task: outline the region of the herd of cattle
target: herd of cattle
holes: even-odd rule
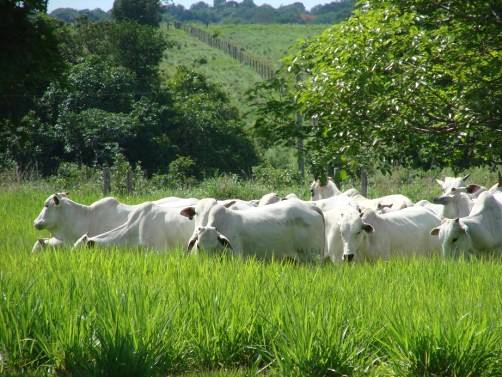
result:
[[[267,194],[259,200],[246,201],[238,199],[223,200],[168,197],[156,201],[135,205],[122,204],[113,198],[104,198],[88,206],[73,202],[66,193],[55,193],[45,201],[43,210],[34,221],[35,229],[48,229],[53,237],[37,240],[32,251],[72,244],[76,248],[98,246],[148,247],[159,251],[168,250],[183,245],[190,252],[196,253],[201,250],[210,253],[218,253],[224,250],[245,257],[253,256],[259,259],[288,259],[299,262],[316,262],[330,260],[335,263],[343,261],[388,259],[394,256],[422,256],[441,255],[445,257],[474,256],[498,253],[502,250],[502,178],[499,173],[499,182],[489,189],[466,183],[468,176],[460,178],[449,177],[438,181],[444,193],[432,202],[425,200],[414,203],[404,195],[391,195],[369,200],[353,188],[342,193],[330,178],[323,186],[318,180],[311,184],[312,201],[302,201],[294,193],[281,198],[275,193]]]

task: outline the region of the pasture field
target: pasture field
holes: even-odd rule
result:
[[[185,31],[176,29],[170,29],[165,31],[170,41],[174,42],[174,45],[166,50],[166,58],[161,62],[160,67],[164,80],[166,80],[173,75],[178,65],[183,65],[202,73],[207,77],[209,81],[219,83],[229,95],[232,103],[240,109],[242,113],[249,111],[245,94],[249,89],[253,88],[256,83],[262,80],[260,76],[248,66],[241,64],[222,51],[211,47],[186,33]]]
[[[306,39],[320,33],[331,25],[315,24],[304,25],[300,24],[210,24],[208,28],[215,35],[222,38],[230,40],[237,45],[244,48],[253,54],[262,58],[272,64],[277,68],[280,66],[280,61],[284,56],[293,52],[292,47],[301,40]]]
[[[436,259],[398,260],[383,263],[354,265],[301,266],[275,262],[267,264],[252,260],[244,261],[226,256],[218,258],[185,255],[181,249],[161,254],[146,250],[59,250],[31,255],[30,251],[35,239],[46,235],[33,229],[32,222],[40,210],[46,197],[55,189],[48,184],[0,185],[0,375],[118,376],[248,376],[252,375],[289,376],[502,376],[502,264],[500,260],[457,261]],[[213,195],[226,188],[211,183],[188,192],[168,191],[119,199],[132,203],[174,194],[200,197],[203,189]],[[90,203],[100,197],[98,191],[85,187],[69,195],[76,201]],[[240,197],[248,197],[268,189],[264,187],[251,188],[242,185]],[[411,194],[418,184],[403,184],[398,191]],[[377,181],[373,186],[385,192],[389,183]],[[422,188],[428,199],[435,188],[431,185]],[[238,195],[228,187],[223,196]]]

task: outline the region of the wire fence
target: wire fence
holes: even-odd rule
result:
[[[275,75],[275,70],[271,64],[249,53],[243,48],[234,44],[228,40],[216,37],[211,33],[191,25],[177,21],[167,26],[183,30],[192,36],[214,48],[219,49],[241,63],[250,67],[262,77],[267,80],[273,78]]]

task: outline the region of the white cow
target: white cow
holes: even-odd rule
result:
[[[493,253],[500,253],[502,250],[502,194],[492,194],[488,192],[484,192],[479,197],[470,213],[468,217],[444,220],[441,225],[432,229],[431,235],[438,236],[442,246],[443,257],[478,256]]]
[[[433,200],[433,203],[437,205],[443,205],[443,209],[441,218],[452,218],[463,217],[468,216],[470,212],[474,205],[474,201],[466,192],[466,187],[457,188],[453,187],[449,189],[449,194],[445,194]]]
[[[262,206],[272,204],[281,201],[281,199],[278,195],[278,194],[274,192],[272,193],[271,193],[263,195],[259,202],[258,206]]]
[[[32,251],[38,251],[47,246],[53,247],[72,244],[84,234],[91,236],[97,235],[113,229],[122,224],[127,220],[129,216],[138,206],[136,205],[128,205],[118,202],[115,198],[109,197],[101,199],[88,206],[73,201],[69,198],[67,193],[57,193],[52,195],[45,201],[43,209],[34,221],[34,227],[39,230],[46,229],[51,233],[51,238],[47,239],[38,240],[33,247]],[[197,199],[182,199],[174,197],[169,197],[153,202],[159,205],[166,206],[170,206],[177,202],[179,206],[184,206],[191,205],[197,202]]]
[[[127,220],[121,225],[111,230],[94,236],[84,235],[74,244],[75,249],[83,245],[107,247],[113,246],[132,247],[145,247],[154,249],[158,251],[166,250],[181,246],[186,244],[193,232],[194,228],[193,222],[180,215],[180,210],[185,207],[186,203],[174,202],[170,205],[159,205],[154,202],[146,202],[136,207]]]
[[[328,177],[327,180],[326,185],[322,185],[321,181],[318,179],[313,181],[310,187],[311,195],[311,200],[316,201],[322,199],[329,198],[341,194],[341,192],[336,185],[331,177]]]
[[[384,214],[378,214],[370,209],[360,214],[352,210],[344,213],[340,223],[340,230],[343,247],[343,259],[349,261],[354,260],[369,260],[386,259],[396,256],[408,257],[413,256],[428,255],[439,253],[441,246],[437,239],[430,235],[430,228],[440,224],[440,219],[429,210],[419,207],[409,207],[401,210]]]
[[[447,195],[451,194],[453,189],[464,189],[464,192],[468,193],[471,198],[474,199],[478,197],[482,192],[486,191],[486,188],[479,185],[475,184],[466,185],[465,181],[469,178],[470,174],[465,175],[467,176],[461,177],[445,177],[445,180],[436,179],[436,181],[441,187],[443,191],[443,195]]]
[[[369,199],[362,195],[356,189],[352,189],[345,192],[344,194],[352,198],[357,205],[364,209],[371,209],[377,211],[384,212],[384,207],[386,212],[396,211],[404,208],[413,206],[413,202],[407,197],[403,195],[399,194],[394,194],[381,197],[373,199]]]
[[[319,261],[323,258],[324,248],[324,219],[322,213],[318,208],[305,204],[298,200],[288,200],[244,211],[232,211],[210,199],[204,199],[199,202],[197,206],[188,207],[182,210],[181,214],[189,218],[195,218],[195,232],[188,244],[188,250],[206,250],[214,253],[227,248],[237,255],[244,257],[254,256],[260,259],[292,259],[296,261]]]
[[[134,206],[125,205],[120,203],[115,199],[110,197],[99,200],[88,206],[73,201],[68,197],[67,193],[55,193],[45,200],[43,209],[34,221],[34,227],[39,230],[46,229],[51,232],[51,238],[43,242],[37,241],[32,249],[36,251],[45,246],[57,246],[65,244],[72,244],[80,237],[84,234],[95,235],[106,231],[112,229],[126,221],[129,214]]]
[[[324,211],[325,225],[325,238],[326,242],[325,249],[325,256],[330,259],[334,263],[342,263],[343,251],[343,246],[340,228],[340,224],[342,223],[343,217],[347,217],[354,216],[352,217],[360,216],[360,211],[358,207],[353,205],[341,203],[339,205],[327,211]]]

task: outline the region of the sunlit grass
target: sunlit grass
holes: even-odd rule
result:
[[[12,375],[133,376],[179,375],[194,376],[248,376],[257,373],[282,376],[383,376],[502,376],[502,263],[498,260],[454,261],[437,259],[387,262],[349,266],[306,266],[187,255],[181,249],[161,254],[146,250],[63,250],[29,254],[38,233],[30,225],[49,192],[20,187],[0,192],[0,374]],[[88,204],[99,197],[99,192],[71,192],[74,199]],[[147,197],[126,198],[137,203]]]

